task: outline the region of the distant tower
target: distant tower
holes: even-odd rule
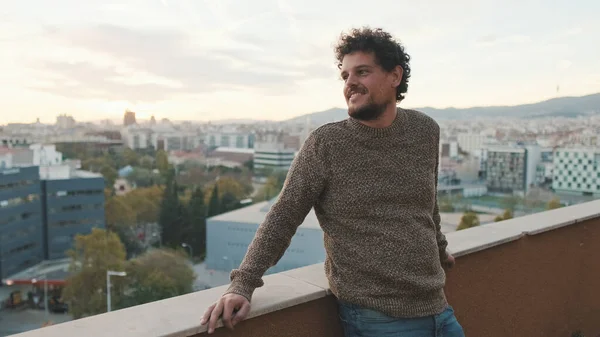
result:
[[[127,110],[124,115],[124,125],[127,126],[134,124],[136,124],[136,117],[135,112],[134,112]]]
[[[150,121],[150,125],[154,126],[155,124],[156,126],[156,120],[154,115],[152,115]]]

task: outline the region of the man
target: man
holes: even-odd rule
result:
[[[464,333],[446,300],[444,292],[445,278],[444,266],[452,267],[455,259],[446,252],[447,242],[440,229],[440,218],[437,203],[437,183],[439,138],[440,128],[433,119],[419,112],[395,107],[406,92],[410,76],[409,57],[402,46],[387,33],[379,29],[361,28],[342,35],[335,51],[344,86],[343,91],[348,107],[349,119],[320,127],[308,137],[290,169],[282,192],[258,230],[241,266],[230,274],[232,282],[226,294],[206,311],[202,321],[211,334],[221,314],[225,326],[231,329],[248,315],[253,290],[263,285],[261,278],[268,268],[276,264],[287,248],[294,233],[313,206],[324,232],[326,255],[325,269],[332,292],[338,300],[341,321],[346,336],[376,336],[463,337]]]

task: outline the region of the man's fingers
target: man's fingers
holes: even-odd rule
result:
[[[232,314],[235,308],[235,304],[233,304],[231,300],[226,300],[224,304],[224,309],[222,317],[222,320],[225,327],[231,330],[233,330],[232,318]]]
[[[233,319],[232,325],[234,326],[246,318],[250,310],[251,306],[249,302],[245,302],[240,309],[235,315]]]
[[[220,300],[212,312],[210,318],[208,328],[208,332],[209,334],[213,333],[216,328],[218,320],[220,317],[223,311],[223,307],[224,305],[222,300]]]
[[[209,306],[205,312],[201,321],[201,325],[205,325],[208,321],[212,312],[216,305],[216,302],[214,305],[213,303],[210,307]]]

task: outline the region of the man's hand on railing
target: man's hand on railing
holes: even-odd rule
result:
[[[236,294],[230,293],[223,296],[215,303],[208,308],[205,312],[200,325],[204,325],[208,324],[208,333],[212,335],[217,325],[218,319],[221,318],[225,327],[233,331],[234,326],[246,318],[250,310],[250,302],[243,296]]]

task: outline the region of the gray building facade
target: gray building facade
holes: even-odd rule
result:
[[[104,180],[103,176],[76,171],[67,179],[40,179],[40,166],[29,166],[0,170],[0,279],[4,279],[35,265],[46,259],[58,259],[66,257],[66,251],[71,248],[76,234],[89,234],[94,227],[105,228],[104,201]]]
[[[80,234],[89,234],[93,228],[105,228],[104,197],[104,189],[105,183],[102,177],[74,177],[67,179],[51,179],[42,181],[43,209],[45,214],[44,249],[46,259],[57,259],[66,257],[66,251],[72,247],[75,235]]]
[[[42,194],[38,166],[6,169],[0,171],[0,278],[4,278],[35,265],[39,263],[44,259],[43,224]]]

